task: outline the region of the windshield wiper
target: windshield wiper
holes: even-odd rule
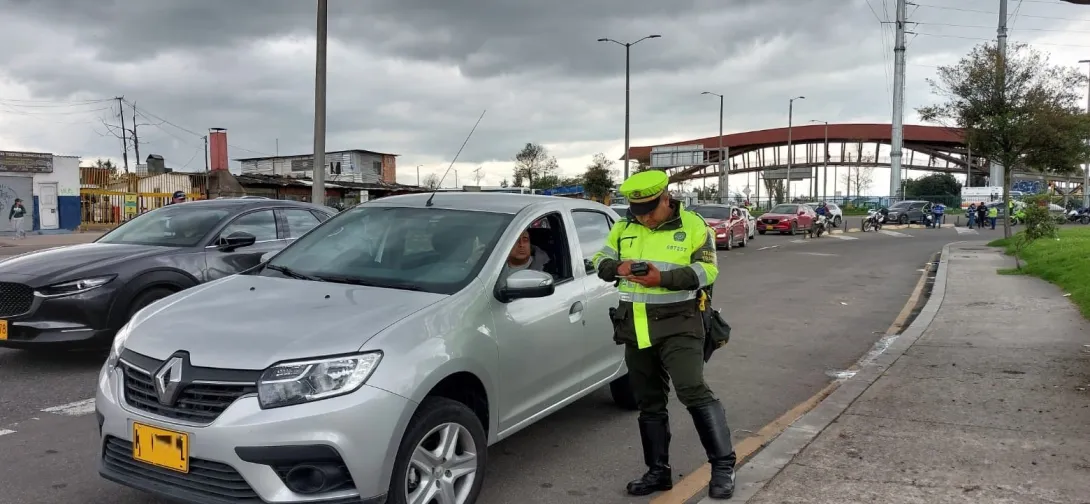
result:
[[[424,289],[414,284],[405,282],[381,282],[371,281],[356,277],[344,276],[321,276],[322,280],[336,283],[383,288],[389,288],[414,291],[424,291]]]
[[[266,265],[266,268],[279,272],[287,276],[292,278],[319,282],[326,281],[321,278],[301,273],[284,266],[276,265]]]

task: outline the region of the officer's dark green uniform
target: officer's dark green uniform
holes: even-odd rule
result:
[[[629,494],[644,495],[673,488],[669,454],[670,431],[667,407],[670,379],[680,400],[689,410],[712,467],[709,497],[728,498],[733,494],[735,456],[723,407],[703,379],[703,340],[705,333],[701,311],[701,289],[709,288],[718,276],[715,242],[702,217],[683,208],[681,202],[670,199],[666,190],[669,182],[666,172],[651,170],[633,175],[621,185],[620,192],[631,202],[626,218],[614,225],[604,246],[592,259],[600,278],[610,282],[618,279],[618,266],[627,261],[649,263],[660,271],[661,279],[658,286],[650,287],[622,278],[619,283],[620,301],[614,321],[616,342],[626,345],[625,360],[640,409],[639,423],[645,462],[650,469],[640,478],[627,484]],[[650,229],[639,221],[648,217],[660,223]]]

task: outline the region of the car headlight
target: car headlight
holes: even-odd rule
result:
[[[272,366],[263,373],[258,384],[259,405],[264,409],[268,409],[310,402],[346,394],[353,392],[363,385],[377,366],[383,355],[379,352],[370,352],[360,354],[302,361],[286,362]]]
[[[45,297],[58,297],[78,294],[100,287],[108,283],[114,279],[117,275],[109,275],[105,276],[91,277],[78,280],[60,283],[41,288],[37,290],[38,295]]]
[[[131,332],[131,322],[128,322],[116,333],[111,348],[107,361],[107,365],[109,369],[115,368],[118,364],[126,342]]]

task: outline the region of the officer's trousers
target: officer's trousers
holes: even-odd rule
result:
[[[625,360],[629,373],[630,383],[634,391],[641,414],[648,415],[667,414],[670,381],[673,381],[675,390],[680,401],[685,407],[696,407],[718,400],[704,380],[703,335],[687,332],[683,332],[660,339],[649,348],[639,349],[633,344],[626,344]]]

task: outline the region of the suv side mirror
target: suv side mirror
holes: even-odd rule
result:
[[[241,248],[253,245],[256,241],[256,237],[252,234],[240,231],[237,231],[225,237],[220,237],[217,241],[217,247],[222,251],[229,252]]]
[[[799,210],[798,213],[799,216],[802,216],[806,215],[806,211],[804,210]]]
[[[555,292],[555,284],[552,275],[539,271],[526,269],[518,271],[511,274],[497,286],[496,296],[499,301],[506,303],[522,298],[539,298],[549,296]]]

